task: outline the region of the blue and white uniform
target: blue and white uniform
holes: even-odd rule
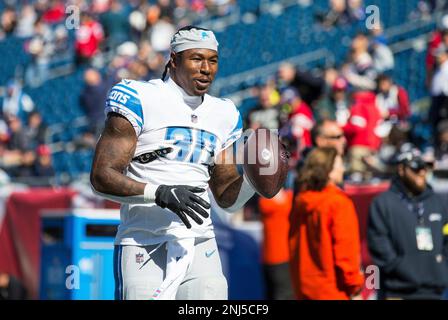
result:
[[[169,147],[173,148],[172,152],[151,162],[145,164],[135,161],[130,163],[125,173],[128,177],[140,182],[158,185],[187,185],[208,188],[209,175],[208,166],[212,164],[215,155],[238,139],[242,133],[242,121],[238,110],[230,100],[217,98],[205,94],[201,104],[196,107],[189,106],[186,94],[170,77],[167,81],[157,80],[146,82],[124,80],[117,84],[110,90],[106,103],[106,114],[112,112],[118,113],[126,117],[134,127],[137,137],[137,145],[134,157],[152,151]],[[152,203],[148,204],[122,204],[121,209],[121,222],[115,243],[125,245],[152,245],[175,238],[197,237],[208,238],[214,237],[212,224],[209,217],[201,226],[192,221],[192,229],[187,229],[179,217],[168,209],[163,209]],[[210,202],[207,192],[201,195],[204,200]]]
[[[106,114],[113,112],[120,114],[130,121],[137,135],[137,145],[134,157],[156,150],[172,147],[173,151],[146,164],[132,160],[125,172],[126,176],[140,182],[156,185],[188,185],[208,189],[209,173],[209,166],[213,164],[214,156],[237,140],[242,134],[242,121],[238,110],[230,100],[217,98],[206,94],[202,97],[188,95],[172,79],[144,82],[124,80],[114,86],[110,91],[106,103]],[[188,229],[176,214],[153,203],[145,204],[121,204],[121,221],[115,241],[117,248],[115,256],[116,297],[120,299],[175,299],[227,299],[227,284],[223,275],[211,219],[206,218],[201,226],[191,220],[192,228]],[[206,191],[201,196],[205,201],[211,202]]]

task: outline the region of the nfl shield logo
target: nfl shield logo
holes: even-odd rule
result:
[[[144,257],[145,256],[141,253],[137,253],[139,254],[136,254],[136,263],[139,264],[143,263]]]

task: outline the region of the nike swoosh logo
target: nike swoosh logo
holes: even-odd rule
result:
[[[214,250],[213,250],[210,252],[205,252],[206,257],[208,258],[214,254],[216,250],[215,248]]]
[[[171,190],[171,192],[177,201],[180,203],[180,202],[175,192],[174,191],[178,188],[175,188]]]

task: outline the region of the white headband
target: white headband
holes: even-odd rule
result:
[[[189,30],[183,30],[179,31],[172,37],[171,44],[171,50],[176,53],[186,50],[191,49],[210,49],[218,52],[218,45],[219,45],[213,32],[208,30],[204,30],[193,28]]]

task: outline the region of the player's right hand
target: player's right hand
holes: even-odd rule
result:
[[[156,191],[155,203],[162,208],[167,208],[176,213],[185,224],[187,228],[191,228],[191,224],[186,216],[188,216],[198,224],[202,224],[203,220],[199,217],[207,218],[210,216],[206,210],[210,208],[210,204],[197,195],[195,194],[205,192],[206,190],[198,187],[194,187],[186,185],[175,185],[171,186],[165,185],[160,185]]]

